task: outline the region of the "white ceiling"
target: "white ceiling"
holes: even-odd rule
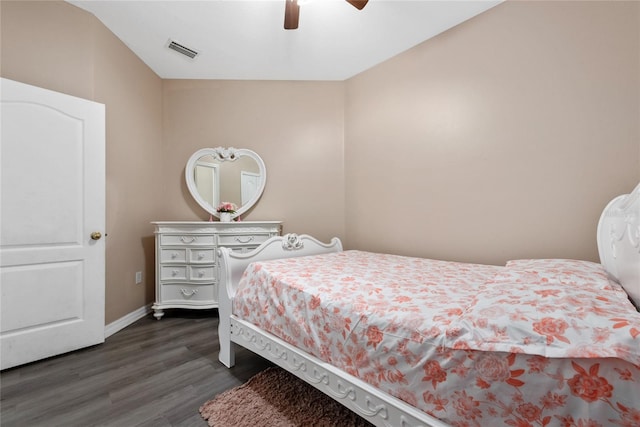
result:
[[[315,0],[301,6],[299,28],[295,30],[283,30],[285,0],[202,0],[198,1],[178,0],[66,0],[92,13],[162,78],[175,79],[323,80],[344,80],[394,56],[500,3],[502,0],[443,1],[421,0],[371,0],[361,12],[343,0]],[[198,56],[192,60],[166,47],[170,39],[199,52]]]

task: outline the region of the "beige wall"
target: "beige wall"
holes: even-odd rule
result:
[[[148,222],[155,218],[160,208],[162,171],[157,165],[162,163],[161,80],[93,16],[67,3],[54,1],[36,2],[28,1],[16,2],[3,0],[0,4],[1,22],[1,76],[7,78],[100,102],[106,104],[106,203],[106,322],[109,323],[151,302],[154,294],[153,241],[153,228]],[[139,285],[135,284],[135,271],[143,271],[144,283]]]
[[[595,226],[600,210],[610,198],[640,182],[640,4],[633,2],[508,2],[345,82],[161,81],[92,15],[63,2],[17,2],[1,1],[1,76],[106,103],[107,115],[107,324],[153,301],[153,231],[150,220],[205,220],[209,216],[188,196],[183,169],[191,153],[202,147],[231,146],[253,149],[263,157],[269,174],[264,195],[245,220],[284,220],[286,232],[310,233],[326,241],[334,235],[344,238],[347,247],[459,260],[496,263],[522,256],[557,256],[596,259]],[[143,269],[145,285],[134,285],[134,273]],[[392,204],[390,217],[385,205]]]
[[[507,2],[346,82],[345,150],[347,207],[346,211],[347,247],[472,262],[499,263],[518,257],[564,257],[597,260],[595,233],[599,214],[608,201],[621,192],[630,191],[640,180],[640,4],[636,2]]]
[[[221,146],[252,149],[263,158],[267,171],[266,187],[262,197],[253,210],[244,215],[243,220],[283,220],[285,232],[308,233],[326,241],[336,235],[344,238],[344,176],[343,153],[344,82],[222,81],[199,80],[165,80],[163,84],[164,120],[164,199],[161,220],[205,220],[209,215],[193,201],[185,184],[184,169],[191,154],[201,148]]]

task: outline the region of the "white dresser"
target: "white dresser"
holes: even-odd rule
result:
[[[164,314],[164,308],[206,309],[218,307],[219,264],[217,254],[217,247],[228,247],[235,251],[245,252],[253,249],[270,237],[280,235],[282,226],[280,221],[215,222],[152,222],[155,226],[156,284],[156,299],[153,308],[155,318],[160,319]]]

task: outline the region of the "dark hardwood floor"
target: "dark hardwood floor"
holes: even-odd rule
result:
[[[205,402],[221,392],[243,383],[256,373],[270,366],[268,362],[244,349],[237,352],[235,368],[227,369],[218,361],[217,310],[165,310],[165,316],[159,321],[149,315],[108,338],[106,343],[0,372],[0,425],[26,427],[116,426],[121,427],[146,426],[152,427],[179,426],[207,427],[207,423],[200,417],[198,409]]]

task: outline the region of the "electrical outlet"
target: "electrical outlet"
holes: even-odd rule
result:
[[[141,271],[137,271],[135,275],[135,283],[138,284],[142,283],[142,273]]]

